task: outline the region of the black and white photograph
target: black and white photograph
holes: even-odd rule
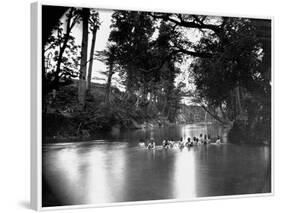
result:
[[[41,66],[40,74],[42,89],[38,92],[42,95],[41,112],[42,139],[40,148],[41,160],[41,204],[43,208],[82,205],[100,205],[164,201],[186,201],[237,196],[262,195],[272,194],[272,19],[201,14],[193,14],[152,11],[122,10],[50,5],[41,5],[41,44],[39,53]]]

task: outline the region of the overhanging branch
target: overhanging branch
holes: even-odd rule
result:
[[[183,48],[178,49],[173,51],[174,54],[181,53],[195,57],[206,58],[211,58],[212,56],[212,54],[210,53],[204,52],[200,52],[190,51]]]
[[[195,57],[206,58],[211,58],[213,54],[205,52],[200,52],[190,51],[182,48],[180,49],[176,49],[172,51],[165,57],[163,57],[163,58],[159,64],[159,65],[156,66],[152,68],[148,69],[139,68],[140,71],[148,73],[151,72],[157,71],[161,69],[165,63],[167,61],[173,56],[179,53],[181,53]]]
[[[205,19],[201,20],[200,21],[197,17],[197,21],[186,21],[183,19],[181,14],[177,14],[176,16],[178,19],[173,18],[171,15],[172,14],[152,13],[151,16],[156,19],[161,19],[172,22],[178,26],[186,27],[187,28],[206,29],[212,30],[214,32],[218,35],[220,35],[221,31],[221,26],[219,25],[207,24],[203,23]]]

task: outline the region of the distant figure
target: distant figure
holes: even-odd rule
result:
[[[200,145],[198,143],[199,141],[197,137],[195,137],[195,141],[194,145]]]
[[[211,142],[211,138],[209,134],[207,137],[207,144],[210,144]]]
[[[221,140],[219,136],[218,136],[216,140],[216,144],[221,144]]]
[[[154,149],[155,147],[155,143],[153,138],[151,139],[150,139],[148,144],[147,147],[149,149]]]
[[[151,139],[152,145],[153,150],[156,146],[154,139]]]
[[[192,142],[190,137],[188,137],[186,145],[189,146],[193,146],[193,142]]]
[[[169,149],[169,144],[167,140],[163,140],[162,144],[163,148],[167,149],[168,147]]]
[[[147,146],[147,149],[153,149],[154,147],[154,143],[151,141],[150,141]]]
[[[204,135],[200,134],[199,139],[199,144],[203,144],[204,140],[203,142],[203,136]]]
[[[193,144],[196,145],[197,145],[197,138],[195,137],[193,137]]]
[[[172,139],[168,141],[169,147],[169,148],[173,148],[175,144],[175,141]]]
[[[199,145],[201,144],[198,137],[197,139],[196,137],[196,144]]]
[[[178,145],[180,149],[183,149],[185,145],[183,141],[183,138],[181,137]]]
[[[189,143],[188,138],[187,139],[184,145],[187,147]],[[189,140],[190,140],[190,139],[189,138]]]
[[[207,144],[207,135],[205,133],[204,138],[204,139],[203,143],[206,144]]]
[[[150,141],[147,146],[147,149],[152,149],[152,143]]]

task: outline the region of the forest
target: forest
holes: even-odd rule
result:
[[[43,6],[42,17],[42,92],[43,140],[56,139],[74,140],[84,138],[92,138],[100,131],[109,131],[113,128],[147,128],[147,126],[159,126],[170,125],[186,122],[193,122],[204,121],[206,112],[209,121],[216,122],[230,129],[228,136],[231,141],[243,143],[271,143],[271,21],[264,19],[254,19],[239,17],[229,17],[152,12],[112,10],[109,36],[104,50],[96,50],[96,39],[104,22],[100,18],[102,10],[82,8]],[[102,62],[106,68],[102,73],[105,78],[105,83],[98,83],[94,81],[96,69],[94,65],[95,60]],[[181,81],[179,76],[183,76],[187,71],[189,80]],[[191,118],[192,114],[197,114],[200,119]],[[188,99],[190,104],[186,105],[183,99]],[[75,27],[80,29],[78,33],[74,31]],[[189,112],[187,119],[181,119]]]

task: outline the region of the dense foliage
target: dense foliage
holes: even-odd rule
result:
[[[270,104],[271,94],[270,79],[265,78],[264,71],[263,62],[265,55],[263,44],[257,35],[256,29],[251,20],[247,19],[233,18],[228,18],[224,21],[224,25],[220,34],[211,33],[206,36],[201,38],[200,42],[196,48],[202,51],[208,51],[214,55],[210,58],[199,58],[192,63],[191,71],[196,87],[196,98],[202,104],[211,109],[219,108],[221,113],[221,120],[227,122],[234,121],[235,128],[239,126],[245,132],[245,136],[244,140],[258,140],[268,141],[270,137]]]

